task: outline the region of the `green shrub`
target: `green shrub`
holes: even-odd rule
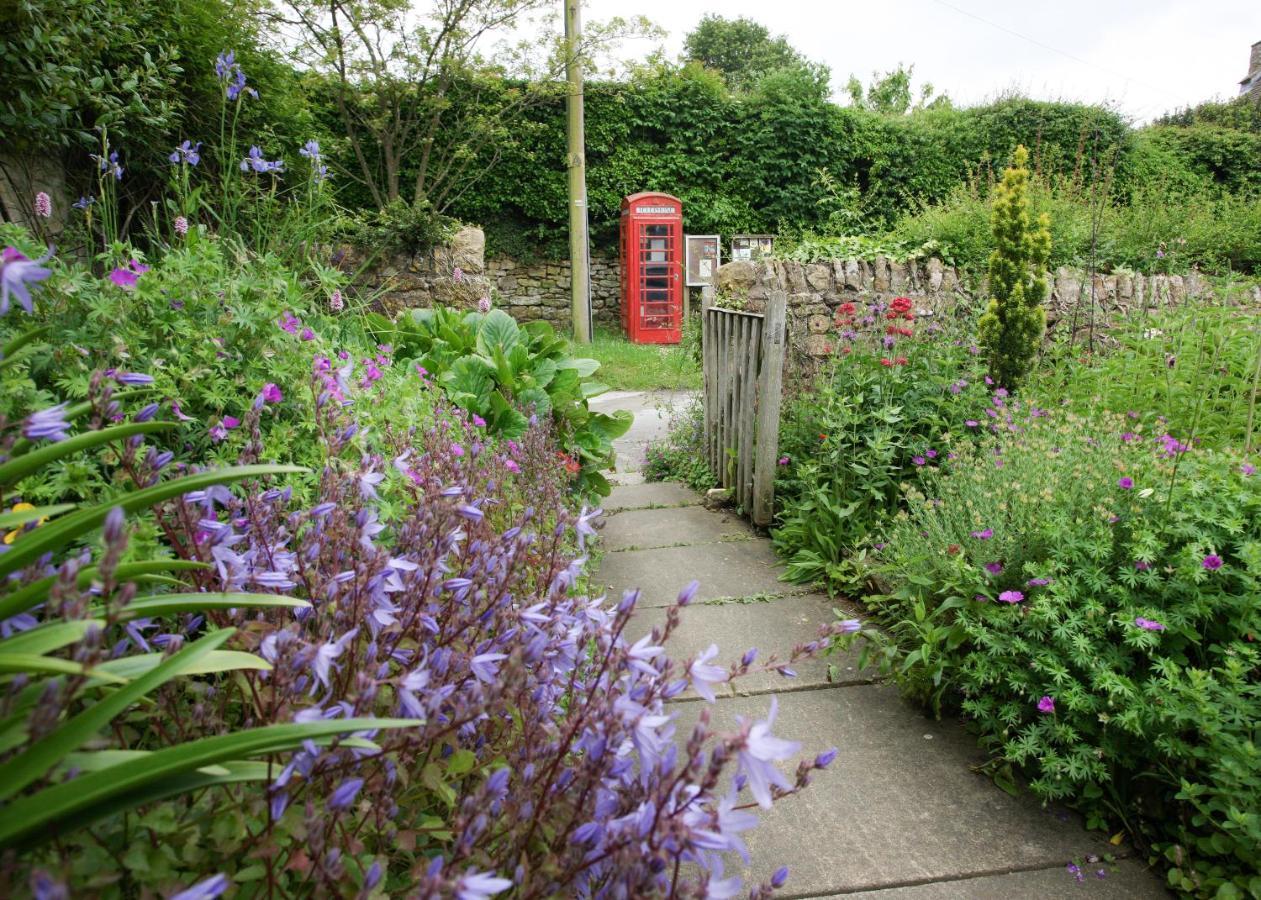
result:
[[[1028,374],[1045,332],[1046,314],[1042,304],[1047,295],[1046,268],[1051,250],[1050,217],[1043,213],[1035,228],[1031,222],[1027,192],[1027,152],[1022,145],[1016,149],[1012,167],[1007,169],[996,192],[993,217],[995,244],[989,263],[989,287],[991,298],[987,309],[978,322],[978,341],[987,355],[990,371],[1001,385],[1015,388]]]
[[[1024,777],[1042,798],[1071,800],[1085,810],[1092,825],[1119,823],[1142,829],[1175,866],[1170,884],[1197,896],[1244,896],[1261,886],[1261,779],[1256,777],[1257,723],[1242,710],[1256,707],[1260,658],[1254,639],[1261,629],[1261,480],[1236,457],[1195,450],[1125,419],[1047,412],[997,396],[991,435],[956,448],[954,457],[907,492],[908,509],[888,528],[877,574],[889,588],[870,602],[892,637],[878,638],[885,666],[911,695],[937,708],[964,712],[993,757],[989,769],[1002,780]]]
[[[397,198],[380,210],[363,210],[341,219],[335,227],[338,236],[356,246],[376,254],[417,254],[426,252],[449,239],[455,231],[459,223],[450,217],[436,213],[426,201],[411,203]]]
[[[808,390],[791,392],[783,413],[780,436],[781,464],[776,482],[777,505],[782,509],[772,535],[778,552],[787,559],[787,576],[797,582],[823,582],[831,590],[854,579],[850,556],[869,541],[875,528],[896,508],[902,483],[928,462],[945,454],[950,433],[960,431],[969,414],[978,414],[984,387],[975,346],[960,336],[971,328],[936,321],[916,322],[908,306],[888,307],[878,302],[860,311],[851,303],[839,308],[835,354]]]

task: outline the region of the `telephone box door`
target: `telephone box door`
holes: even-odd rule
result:
[[[676,222],[640,222],[636,224],[639,258],[638,307],[633,339],[648,343],[678,343],[681,339],[682,294],[681,271],[678,249],[681,238]]]

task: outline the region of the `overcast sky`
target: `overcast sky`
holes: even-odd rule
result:
[[[1110,102],[1140,122],[1172,109],[1215,97],[1233,98],[1247,72],[1250,44],[1261,40],[1261,0],[1068,0],[1015,3],[1005,0],[728,0],[584,0],[584,17],[602,19],[615,15],[643,14],[667,30],[666,48],[672,58],[681,52],[683,37],[705,13],[749,17],[784,35],[800,52],[831,67],[834,91],[840,92],[851,72],[867,83],[873,70],[886,71],[901,62],[915,65],[916,84],[925,79],[960,103],[973,104],[1013,88],[1035,97]],[[625,56],[651,50],[650,41],[627,45]]]

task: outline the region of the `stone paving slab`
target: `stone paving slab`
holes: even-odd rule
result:
[[[688,505],[699,505],[702,501],[700,495],[683,485],[675,482],[651,482],[635,484],[618,484],[601,505],[609,513],[627,510],[657,507],[674,507]]]
[[[725,541],[750,541],[756,536],[752,529],[733,513],[722,514],[709,511],[699,506],[625,510],[602,518],[602,547],[607,551],[617,551],[715,543]]]
[[[717,643],[720,653],[713,663],[726,667],[738,661],[747,648],[758,647],[758,662],[765,662],[772,652],[785,661],[794,645],[816,639],[819,625],[837,621],[832,609],[836,604],[819,594],[803,594],[747,603],[695,604],[683,610],[679,626],[671,636],[667,647],[670,657],[681,662]],[[791,691],[827,685],[829,666],[834,667],[836,684],[861,683],[873,680],[877,673],[871,669],[860,673],[857,663],[860,648],[856,646],[850,650],[794,664],[797,678],[789,678],[773,673],[749,674],[725,689],[741,696],[772,691]],[[634,640],[665,624],[668,607],[638,609],[628,626],[627,637]],[[693,699],[696,695],[689,691],[681,696]]]
[[[609,413],[622,409],[631,412],[633,417],[632,424],[627,433],[612,442],[616,457],[616,467],[619,472],[639,472],[643,461],[645,445],[650,441],[663,437],[673,411],[680,408],[696,396],[695,392],[680,391],[627,392],[620,391],[606,393],[590,400],[589,405],[592,410]]]
[[[625,589],[639,588],[642,594],[641,605],[647,607],[668,605],[674,602],[680,590],[694,579],[701,582],[696,601],[767,594],[777,595],[794,592],[794,586],[779,580],[780,569],[768,541],[758,540],[644,550],[632,550],[605,554],[592,578],[593,589],[607,588],[609,597],[620,597]]]
[[[1020,869],[1062,869],[1072,859],[1113,850],[1102,837],[1084,831],[1075,819],[1045,810],[1029,797],[1013,797],[998,789],[991,780],[969,769],[980,760],[974,739],[957,724],[930,721],[902,701],[892,686],[863,685],[782,694],[774,734],[803,742],[803,756],[835,745],[841,751],[830,769],[817,775],[809,789],[761,814],[763,824],[745,835],[754,866],[744,872],[747,885],[766,878],[780,865],[789,865],[792,878],[783,896],[816,897],[893,885],[951,880]],[[713,711],[713,725],[720,730],[734,728],[736,714],[764,720],[771,697],[720,699]],[[699,703],[676,704],[678,734],[688,735]],[[1157,892],[1135,896],[1162,896]]]
[[[1089,867],[1087,880],[1079,884],[1065,867],[982,876],[956,881],[942,882],[833,895],[831,899],[848,898],[855,900],[1012,900],[1078,900],[1141,900],[1170,897],[1154,873],[1136,860],[1124,859],[1103,866],[1108,874],[1102,880],[1092,874],[1099,866]],[[784,894],[791,894],[792,882],[791,877]]]

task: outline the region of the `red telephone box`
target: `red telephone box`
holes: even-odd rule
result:
[[[620,242],[621,248],[621,308],[624,331],[632,342],[673,344],[681,341],[683,305],[682,261],[683,257],[681,200],[662,193],[643,192],[628,196],[622,201]]]

